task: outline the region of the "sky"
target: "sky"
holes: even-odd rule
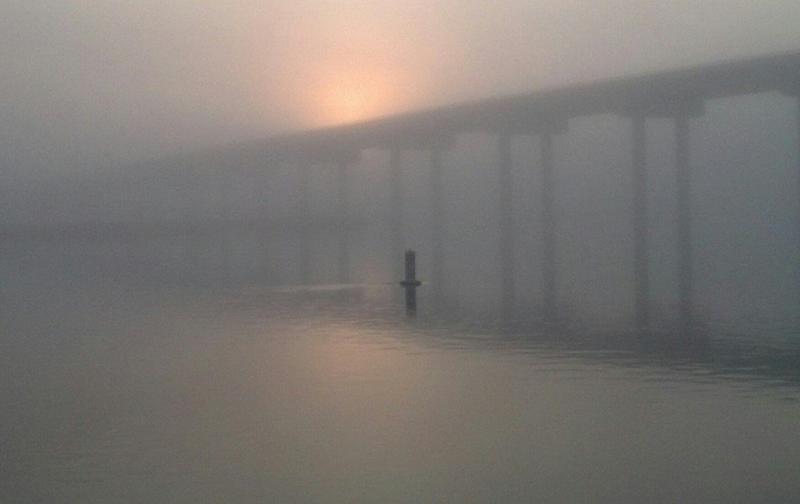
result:
[[[414,0],[403,1],[373,0],[0,0],[0,160],[7,165],[62,164],[130,160],[288,131],[345,123],[400,112],[483,97],[759,54],[800,49],[800,3],[795,0]]]

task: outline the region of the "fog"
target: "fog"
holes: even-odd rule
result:
[[[0,159],[3,169],[2,223],[12,236],[125,235],[164,269],[176,267],[148,232],[179,241],[193,229],[207,238],[179,246],[196,249],[201,270],[212,270],[223,261],[250,281],[268,271],[283,273],[280,283],[322,283],[336,280],[333,240],[358,228],[347,258],[353,281],[394,279],[398,255],[408,246],[419,250],[422,272],[431,277],[431,222],[436,219],[430,177],[430,150],[416,144],[401,151],[402,212],[393,206],[389,151],[371,144],[350,153],[347,218],[342,221],[336,159],[271,159],[263,147],[270,137],[460,103],[792,51],[800,48],[800,5],[791,1],[762,2],[721,0],[648,3],[619,0],[580,2],[347,1],[255,2],[170,1],[104,2],[5,0],[0,7],[0,60],[2,64]],[[750,317],[790,317],[794,314],[797,136],[795,97],[772,92],[705,100],[702,116],[691,120],[691,139],[694,268],[699,309],[712,318],[746,309]],[[604,113],[569,118],[566,130],[555,136],[558,297],[564,313],[624,320],[631,318],[633,234],[630,117]],[[442,157],[444,238],[443,283],[451,293],[477,292],[473,303],[491,310],[503,287],[497,276],[509,259],[497,250],[500,238],[497,138],[493,131],[463,131],[453,137]],[[667,117],[647,120],[647,223],[653,310],[674,312],[677,269],[674,126]],[[512,137],[513,276],[516,305],[538,309],[542,292],[541,151],[536,134]],[[203,250],[218,241],[226,251],[216,263]],[[308,227],[315,229],[307,238],[285,237]],[[223,229],[230,231],[225,239],[208,238]],[[307,205],[299,202],[303,190],[310,194]],[[393,220],[402,220],[400,239]]]
[[[800,2],[793,0],[0,0],[0,423],[0,502],[254,502],[654,502],[800,502],[800,337]]]
[[[661,3],[614,0],[594,2],[531,1],[467,2],[452,0],[394,2],[361,0],[288,2],[243,0],[232,2],[182,0],[152,1],[4,0],[0,5],[0,61],[2,65],[0,152],[7,171],[19,166],[58,171],[88,163],[138,159],[276,133],[476,98],[752,55],[796,49],[800,43],[796,29],[800,8],[794,1],[710,0]]]

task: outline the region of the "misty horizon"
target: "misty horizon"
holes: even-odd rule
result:
[[[664,503],[797,502],[800,497],[800,125],[800,4],[795,0],[562,1],[558,0],[265,0],[139,0],[135,1],[0,0],[0,402],[0,502],[255,503],[449,502]]]
[[[659,71],[800,48],[800,38],[794,29],[800,10],[794,2],[757,3],[721,1],[672,5],[669,9],[622,0],[609,0],[591,10],[547,3],[531,4],[511,0],[493,4],[491,9],[449,1],[406,3],[400,6],[374,2],[353,1],[333,3],[309,1],[292,5],[242,2],[236,5],[178,1],[159,7],[155,3],[80,5],[70,1],[56,2],[8,0],[2,5],[4,66],[9,78],[0,99],[4,115],[3,163],[56,168],[58,164],[128,162],[274,134],[494,96]]]

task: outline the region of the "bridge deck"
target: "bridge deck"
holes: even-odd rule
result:
[[[693,114],[702,111],[703,100],[731,96],[775,91],[796,94],[800,91],[800,52],[794,52],[719,63],[644,75],[549,89],[527,94],[493,98],[382,118],[359,123],[276,136],[258,143],[258,148],[266,154],[284,157],[306,156],[329,161],[352,155],[362,148],[395,146],[430,147],[439,142],[447,142],[452,135],[473,131],[535,132],[561,130],[569,118],[606,113],[616,113],[625,115],[674,116],[681,113]]]

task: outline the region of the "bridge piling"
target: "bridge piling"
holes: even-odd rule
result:
[[[299,240],[299,271],[300,283],[305,284],[310,284],[311,280],[311,255],[310,218],[311,214],[310,209],[310,186],[311,168],[307,161],[301,161],[298,166],[299,170],[297,209],[297,215],[300,233]]]
[[[349,196],[349,167],[347,161],[339,161],[337,168],[338,215],[341,223],[338,262],[338,279],[340,283],[348,283],[350,280],[350,258],[351,242]]]
[[[394,278],[399,277],[402,273],[401,268],[398,267],[395,258],[404,245],[403,226],[403,195],[402,176],[401,149],[393,146],[390,150],[390,194],[389,223],[390,231],[391,263],[394,269]]]
[[[679,112],[675,119],[676,157],[677,233],[679,317],[680,328],[685,332],[689,331],[693,321],[693,261],[692,238],[691,193],[691,176],[689,144],[689,115],[685,112]]]
[[[184,263],[184,271],[190,278],[199,268],[200,263],[198,241],[195,235],[196,231],[194,227],[200,220],[199,212],[202,207],[199,202],[199,192],[196,178],[190,177],[183,177],[180,181],[182,189],[180,190],[183,209],[183,244],[182,259]]]
[[[632,200],[633,214],[634,254],[635,322],[637,329],[642,330],[647,328],[649,324],[649,280],[647,226],[647,198],[646,194],[647,186],[646,157],[646,116],[636,113],[632,118],[632,164],[633,196]]]
[[[552,132],[545,132],[540,135],[541,183],[542,217],[542,270],[544,291],[543,296],[544,316],[547,321],[554,321],[557,316],[557,276],[556,253],[556,224],[554,202],[554,165],[553,136]]]
[[[231,195],[232,189],[232,181],[229,173],[223,169],[216,177],[217,190],[219,195],[218,208],[218,218],[219,222],[223,227],[219,247],[219,254],[221,265],[221,270],[223,281],[228,282],[231,278],[233,247],[233,238],[229,225],[232,220]]]
[[[798,256],[800,256],[800,84],[798,84],[795,95],[796,107],[796,147],[797,151],[796,166],[796,172],[797,178],[796,182],[797,192],[797,248]],[[798,282],[798,288],[800,288],[800,282]]]
[[[444,200],[442,162],[442,149],[438,146],[432,148],[430,152],[431,158],[431,201],[432,223],[432,260],[431,265],[432,295],[437,302],[442,300],[443,296],[444,270],[444,254],[443,247],[445,230],[444,225]]]
[[[498,137],[499,175],[499,182],[498,201],[500,241],[499,246],[501,281],[501,309],[505,317],[512,314],[515,302],[514,261],[513,196],[513,184],[511,150],[511,134],[502,131]]]
[[[274,258],[274,249],[273,236],[268,227],[256,231],[256,237],[260,253],[259,264],[263,279],[272,282],[276,282],[280,280],[279,273],[282,269],[277,267],[273,264]],[[269,187],[274,181],[274,177],[269,170],[261,170],[257,169],[254,174],[255,179],[252,184],[253,194],[254,198],[258,201],[254,210],[257,217],[268,215],[268,209],[267,204],[270,199],[267,194],[270,194]],[[268,163],[267,166],[276,166],[272,163]]]

